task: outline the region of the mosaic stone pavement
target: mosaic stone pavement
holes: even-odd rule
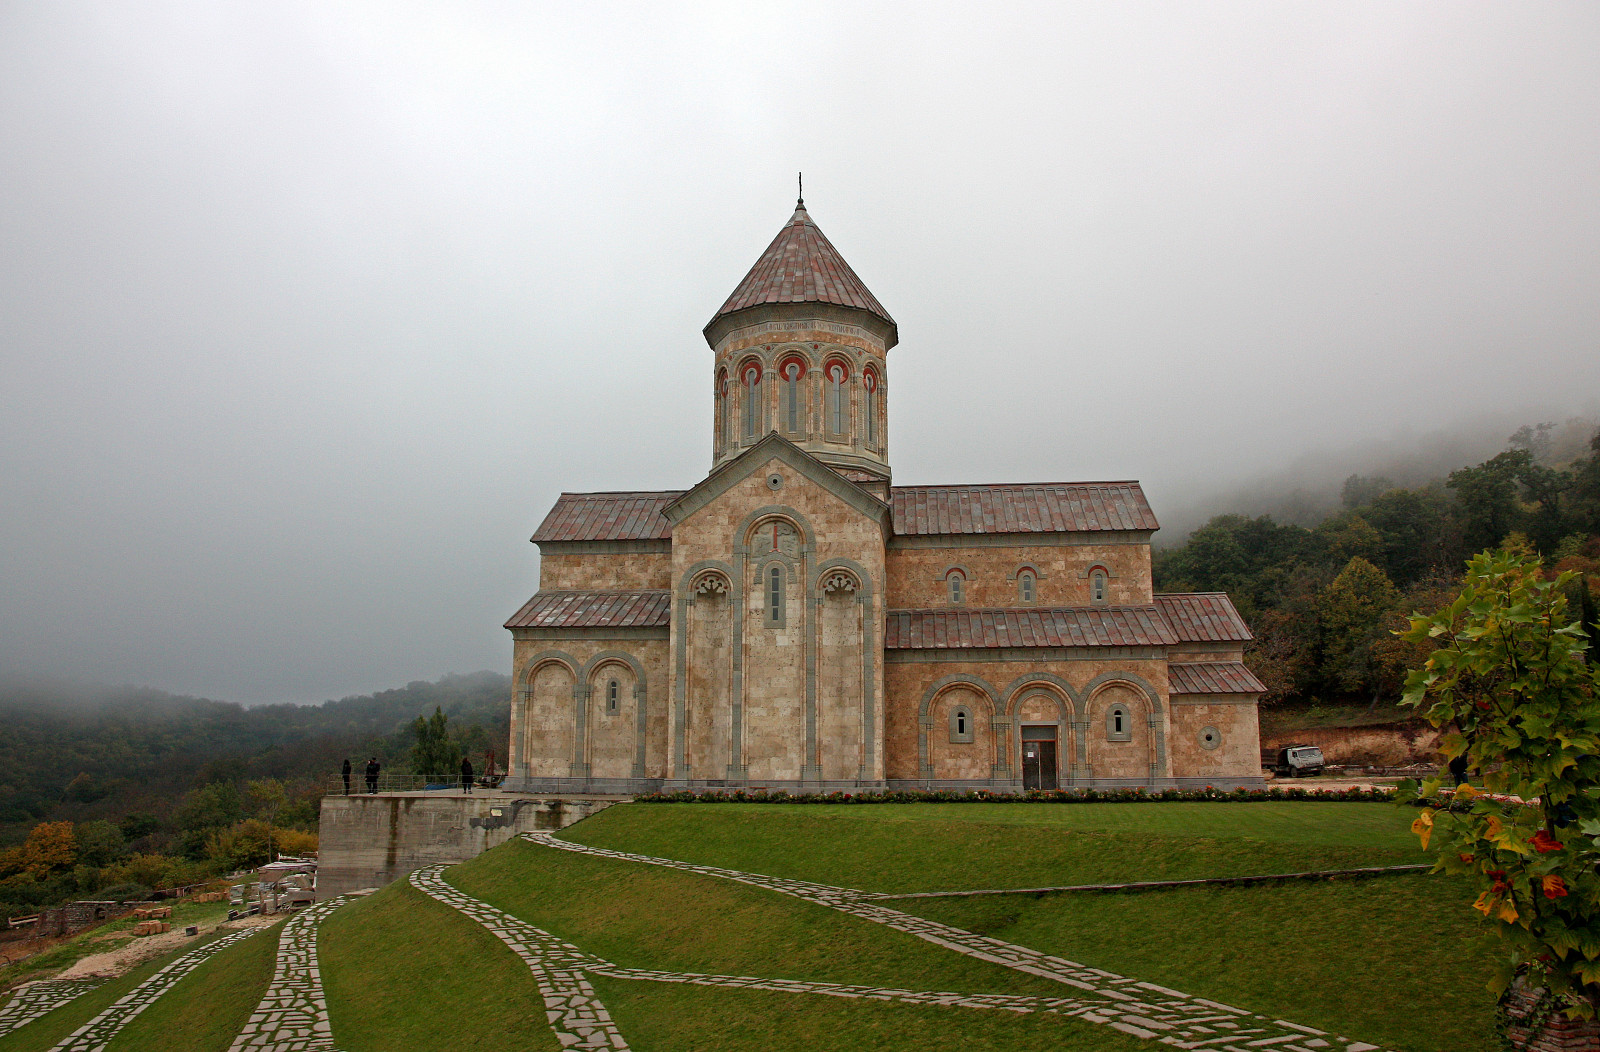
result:
[[[603,961],[450,886],[440,876],[444,866],[437,865],[413,871],[409,880],[421,891],[478,921],[498,937],[529,966],[546,1007],[548,1023],[564,1049],[626,1051],[629,1047],[583,973],[605,967]]]
[[[107,980],[100,978],[73,980],[43,980],[19,988],[0,1011],[0,1037],[96,988]]]
[[[561,850],[665,867],[734,881],[792,896],[878,923],[964,955],[1062,983],[1081,993],[1071,1009],[1052,1007],[1093,1023],[1102,1023],[1136,1037],[1207,1052],[1374,1052],[1377,1046],[1229,1006],[918,917],[878,904],[874,893],[574,844],[544,832],[521,833],[524,840]],[[673,973],[642,973],[617,977],[642,978]],[[1016,998],[1020,1003],[1050,999]],[[819,984],[795,984],[796,989]],[[591,968],[597,974],[616,974]],[[913,995],[930,997],[963,995]]]
[[[304,908],[289,919],[281,931],[273,980],[257,1008],[230,1047],[230,1052],[331,1052],[335,1049],[317,956],[317,928],[329,914],[350,900],[343,896]]]
[[[188,952],[170,962],[54,1047],[50,1052],[100,1052],[122,1028],[186,975],[216,953],[259,932],[261,928],[252,927],[238,930]]]

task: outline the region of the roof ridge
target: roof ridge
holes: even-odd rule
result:
[[[957,483],[894,485],[890,490],[977,488],[1014,488],[1071,486],[1141,485],[1140,480],[1086,480],[1063,482]]]

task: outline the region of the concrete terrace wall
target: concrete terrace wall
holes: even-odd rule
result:
[[[463,862],[526,831],[562,829],[617,802],[599,798],[575,799],[481,794],[440,796],[381,794],[323,797],[321,812],[318,878],[318,898],[325,899],[363,888],[382,886],[428,864]]]

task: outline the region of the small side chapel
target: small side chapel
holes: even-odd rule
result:
[[[703,331],[713,354],[713,462],[709,475],[686,491],[563,493],[532,537],[541,552],[540,589],[506,624],[514,640],[509,789],[538,792],[621,792],[713,788],[813,791],[927,788],[1228,787],[1261,783],[1257,702],[1264,687],[1241,662],[1249,631],[1225,594],[1153,594],[1150,539],[1159,526],[1137,481],[897,487],[889,467],[888,355],[898,342],[897,324],[814,223],[803,202]]]

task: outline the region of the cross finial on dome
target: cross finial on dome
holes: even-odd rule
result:
[[[798,187],[797,208],[804,209],[803,192],[803,171],[797,174]]]

